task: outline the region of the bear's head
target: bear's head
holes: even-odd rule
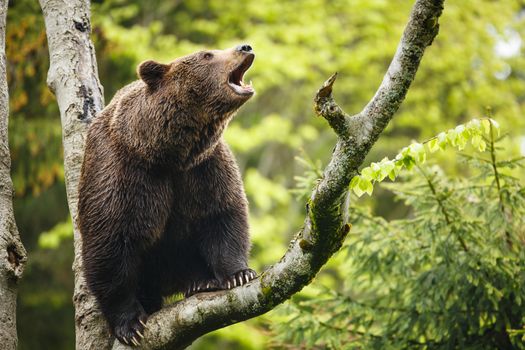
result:
[[[239,107],[243,105],[255,92],[251,85],[243,83],[243,76],[253,63],[255,56],[250,45],[245,44],[225,50],[208,50],[181,57],[168,64],[159,63],[151,60],[141,63],[138,68],[139,81],[133,83],[118,91],[105,112],[111,113],[109,127],[116,140],[125,146],[141,159],[153,164],[169,164],[171,168],[186,169],[197,164],[210,155],[231,118]]]
[[[168,64],[164,64],[149,60],[140,64],[138,68],[138,75],[147,85],[149,93],[158,95],[163,100],[167,100],[176,105],[187,113],[205,115],[209,118],[217,118],[229,116],[251,97],[255,92],[252,86],[243,82],[243,76],[253,63],[255,56],[250,45],[244,44],[225,50],[208,50],[199,52],[179,58]]]

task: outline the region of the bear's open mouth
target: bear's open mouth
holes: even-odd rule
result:
[[[243,77],[245,73],[251,66],[254,60],[255,54],[248,54],[241,64],[230,73],[228,80],[228,85],[232,88],[235,93],[242,95],[252,95],[255,91],[252,86],[250,81],[249,85],[243,82]]]

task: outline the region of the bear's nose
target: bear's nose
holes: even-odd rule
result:
[[[241,44],[236,47],[236,50],[240,52],[248,52],[248,53],[252,51],[252,47],[248,44]]]

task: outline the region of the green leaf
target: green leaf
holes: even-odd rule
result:
[[[379,176],[378,181],[383,181],[386,176],[389,176],[389,173],[395,169],[395,166],[393,161],[390,161],[384,158],[380,164],[380,170],[381,168]]]
[[[359,197],[361,197],[365,192],[370,195],[372,194],[373,190],[373,185],[371,180],[366,179],[361,176],[359,176],[357,185],[352,188],[355,194]]]
[[[448,140],[447,135],[445,132],[441,132],[441,133],[437,135],[438,143],[439,147],[443,150],[445,149],[448,144]]]
[[[425,148],[422,144],[418,143],[417,143],[413,145],[413,151],[415,152],[414,157],[416,161],[416,163],[421,164],[425,163],[425,162],[427,159],[427,153],[425,152]]]
[[[471,139],[471,144],[475,147],[479,149],[479,146],[482,140],[482,139],[481,135],[474,135]]]
[[[395,181],[397,175],[396,170],[396,168],[392,169],[388,174],[389,178],[391,181]]]
[[[446,133],[446,138],[448,142],[449,143],[453,146],[456,147],[457,145],[458,134],[457,133],[453,128]]]
[[[482,126],[479,119],[475,118],[468,123],[467,122],[467,127],[471,128],[472,129],[481,131],[482,127]]]
[[[415,162],[414,158],[409,155],[403,158],[403,165],[409,170],[411,170],[415,164]]]
[[[372,195],[373,189],[373,185],[371,181],[365,181],[367,180],[363,181],[365,184],[365,189],[364,189],[366,193],[370,196]]]
[[[486,142],[483,140],[481,140],[478,146],[478,150],[481,152],[484,152],[486,149]]]
[[[364,191],[366,191],[368,188],[370,183],[371,186],[371,181],[362,177],[361,178],[359,182],[359,188]]]
[[[359,197],[365,193],[372,194],[374,181],[381,182],[388,176],[391,181],[395,181],[400,171],[404,166],[409,171],[417,164],[422,164],[426,162],[427,150],[423,144],[415,142],[410,145],[401,149],[393,161],[385,157],[379,162],[372,162],[369,166],[362,169],[360,175],[354,177],[351,181],[349,186]],[[427,147],[429,152],[433,153],[440,149],[445,149],[448,144],[455,146],[460,150],[463,150],[469,140],[475,148],[482,152],[486,150],[486,144],[481,135],[483,129],[486,128],[487,122],[490,129],[492,120],[483,119],[483,120],[474,119],[463,125],[459,125],[453,129],[441,133],[427,142]]]
[[[420,164],[424,164],[426,161],[426,152],[422,152],[418,154],[418,157],[417,162]]]
[[[353,177],[350,183],[349,187],[352,189],[353,189],[358,186],[360,178],[357,174],[356,176]]]
[[[359,197],[361,197],[365,192],[361,190],[357,185],[354,189],[353,187],[353,192]]]
[[[413,158],[416,163],[419,164],[423,164],[426,160],[426,154],[424,146],[420,143],[413,143],[410,147],[410,154]]]
[[[356,183],[352,189],[357,196],[360,197],[366,192],[361,188],[361,185],[362,179],[360,176],[356,176],[355,178],[356,180],[357,178]]]
[[[379,181],[383,180],[386,175],[384,176],[382,176],[382,169],[380,165],[380,164],[373,162],[370,166],[373,172],[373,179]]]
[[[430,152],[433,153],[440,149],[438,143],[439,141],[437,137],[432,139],[427,143],[427,146]]]
[[[361,170],[361,178],[366,180],[370,181],[375,178],[375,174],[371,167],[366,167]]]
[[[463,133],[464,132],[460,133],[459,133],[456,141],[456,145],[460,151],[464,149],[467,143],[468,139],[468,137],[465,137]]]
[[[488,134],[490,133],[490,121],[487,119],[483,119],[482,121],[481,119],[481,123],[483,127],[485,133]]]
[[[465,125],[458,125],[455,129],[459,136],[465,139],[467,139],[471,136],[471,132],[469,128],[465,127]]]

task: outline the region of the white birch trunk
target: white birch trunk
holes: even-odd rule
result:
[[[81,237],[76,223],[77,219],[78,185],[83,157],[85,139],[88,123],[103,107],[103,92],[99,80],[94,48],[90,38],[91,31],[90,18],[90,4],[88,0],[39,0],[44,15],[50,56],[50,65],[47,81],[48,85],[56,96],[61,116],[65,175],[68,203],[74,226],[74,241],[75,257],[73,268],[75,275],[74,305],[75,311],[76,349],[83,350],[93,349],[104,350],[110,347],[111,337],[93,296],[89,292],[82,273],[81,246]]]

